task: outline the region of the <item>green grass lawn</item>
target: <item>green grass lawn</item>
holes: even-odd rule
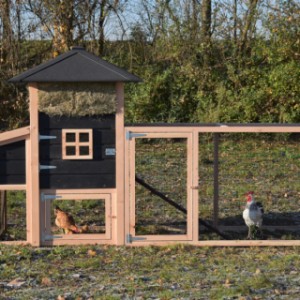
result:
[[[299,299],[300,289],[300,261],[299,257],[300,248],[204,248],[179,245],[167,247],[143,247],[133,248],[106,246],[93,246],[59,247],[35,249],[27,246],[2,246],[0,248],[0,299],[130,299],[262,299]],[[17,281],[21,287],[13,286]]]

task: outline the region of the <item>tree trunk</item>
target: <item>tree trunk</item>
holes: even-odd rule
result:
[[[248,41],[249,33],[255,21],[254,16],[255,16],[258,3],[259,0],[250,0],[250,4],[247,12],[246,17],[245,23],[241,34],[241,39],[239,45],[239,50],[241,56],[242,52],[243,54],[246,47]]]
[[[54,51],[53,56],[56,56],[61,53],[65,52],[70,49],[73,44],[73,40],[74,18],[74,0],[66,0],[65,1],[61,1],[58,5],[53,7],[56,4],[51,3],[49,9],[50,7],[50,11],[56,12],[53,18],[53,26],[54,30],[53,43],[53,47]]]
[[[209,66],[211,63],[211,17],[212,13],[211,8],[211,0],[203,0],[202,3],[201,17],[202,19],[201,36],[203,47],[204,66]]]
[[[234,0],[233,9],[233,23],[234,21],[233,28],[234,26],[233,30],[234,30],[233,34],[234,44],[236,48],[237,44],[237,0]]]
[[[107,15],[106,7],[107,5],[107,0],[102,0],[100,4],[100,8],[99,25],[99,33],[98,48],[98,52],[100,56],[102,56],[104,51],[105,37],[104,29],[106,17]]]
[[[1,52],[1,65],[5,64],[6,65],[8,64],[7,63],[11,62],[13,56],[12,53],[13,32],[10,17],[10,8],[11,10],[10,4],[11,0],[0,0],[0,16],[2,23],[2,30],[1,34],[2,36],[1,41],[2,39]]]

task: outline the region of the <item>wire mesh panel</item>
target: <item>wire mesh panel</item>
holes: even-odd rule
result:
[[[51,234],[55,235],[56,234],[105,234],[106,228],[106,218],[105,201],[100,199],[101,200],[96,200],[56,200],[52,201],[51,206]]]
[[[136,139],[135,150],[135,235],[174,235],[187,234],[187,217],[186,213],[187,207],[187,139],[181,138],[145,138],[141,139]]]
[[[261,239],[300,239],[300,184],[299,180],[300,170],[300,154],[299,140],[294,139],[292,135],[275,133],[262,134],[238,133],[220,134],[220,141],[218,147],[218,157],[214,156],[215,141],[212,134],[204,135],[200,141],[199,167],[200,187],[199,195],[200,199],[200,215],[216,225],[221,230],[228,233],[231,239],[246,239],[248,229],[242,216],[246,202],[245,193],[252,191],[256,201],[261,202],[264,208],[262,234],[255,237]],[[204,232],[199,238],[204,239],[218,239],[219,237],[213,234]],[[218,199],[217,208],[214,202],[215,193],[218,193]],[[218,192],[215,183],[216,177],[218,181]],[[217,175],[212,173],[217,171]],[[215,213],[217,209],[217,218]]]
[[[1,229],[5,229],[0,236],[0,241],[27,241],[26,214],[26,195],[25,191],[5,191],[5,198],[3,194],[2,197],[3,202],[1,206],[0,204],[1,222],[0,222],[4,227]]]

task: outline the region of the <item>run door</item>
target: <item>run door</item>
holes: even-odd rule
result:
[[[192,168],[192,137],[191,133],[139,133],[127,132],[127,142],[129,154],[129,228],[126,237],[126,241],[131,244],[144,242],[183,241],[187,241],[192,239],[192,176],[191,172]]]

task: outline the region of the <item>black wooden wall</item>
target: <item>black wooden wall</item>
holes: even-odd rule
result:
[[[25,167],[25,140],[17,142],[2,146],[0,146],[0,184],[26,184]]]
[[[115,188],[115,156],[106,155],[106,148],[115,148],[115,115],[107,115],[96,117],[50,117],[43,113],[39,113],[39,127],[40,135],[47,135],[58,137],[52,140],[40,140],[40,164],[56,166],[56,169],[44,170],[40,170],[40,188],[45,189],[70,189],[105,188]],[[87,160],[62,160],[62,129],[93,129],[93,159]]]

